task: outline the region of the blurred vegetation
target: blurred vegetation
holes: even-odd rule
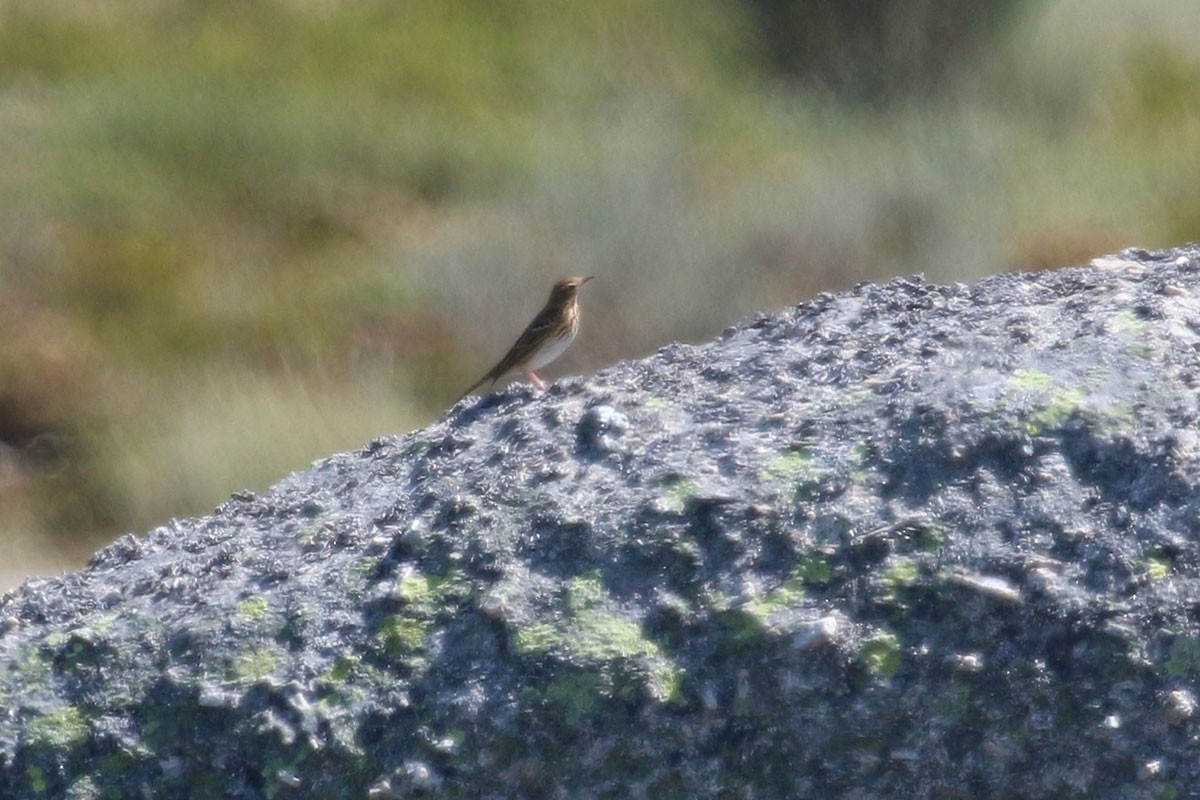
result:
[[[748,314],[864,280],[920,270],[940,281],[1076,262],[1128,245],[1166,246],[1197,238],[1200,128],[1200,9],[1190,0],[995,2],[980,6],[944,0],[509,0],[360,0],[0,0],[0,419],[0,540],[10,555],[0,587],[28,572],[74,564],[109,537],[209,509],[234,489],[264,487],[318,456],[427,423],[505,350],[560,274],[598,274],[584,296],[585,334],[549,374],[584,373],[675,339],[701,340]]]
[[[801,84],[829,89],[842,100],[877,105],[936,93],[954,80],[954,73],[969,67],[969,60],[985,55],[987,48],[1008,32],[1021,11],[1032,5],[1028,0],[991,0],[985,3],[967,3],[951,0],[746,0],[760,29],[761,43],[771,65]]]

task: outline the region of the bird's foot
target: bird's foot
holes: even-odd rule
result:
[[[547,384],[534,373],[531,371],[525,374],[536,387],[536,388],[544,392],[547,388]]]

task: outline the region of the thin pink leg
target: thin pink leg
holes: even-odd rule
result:
[[[531,371],[524,373],[538,389],[544,391],[546,390],[547,386],[544,381],[539,378],[536,374]]]

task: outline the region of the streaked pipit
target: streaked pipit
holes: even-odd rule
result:
[[[489,380],[493,386],[500,378],[513,371],[522,371],[538,389],[544,390],[547,386],[533,371],[548,364],[562,354],[575,338],[579,328],[579,314],[577,292],[582,285],[595,276],[563,278],[554,284],[547,303],[522,333],[504,357],[478,381],[466,390],[456,403]]]

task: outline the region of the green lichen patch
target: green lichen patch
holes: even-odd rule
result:
[[[664,510],[675,513],[682,513],[696,494],[697,487],[694,482],[683,477],[675,476],[663,482],[663,493],[659,500],[660,505]]]
[[[395,596],[402,602],[411,607],[431,608],[437,596],[437,589],[446,579],[417,573],[403,576],[398,582],[395,591]]]
[[[893,634],[886,632],[880,632],[867,639],[859,650],[858,658],[871,676],[882,679],[891,679],[897,672],[902,662],[902,656],[898,638]]]
[[[401,576],[396,583],[393,596],[404,605],[408,614],[431,617],[448,610],[450,606],[465,598],[468,593],[467,588],[460,575],[453,571],[443,574],[427,574],[414,571]]]
[[[515,631],[513,638],[513,642],[516,652],[527,655],[548,655],[560,641],[560,633],[556,625],[548,623],[540,623],[522,627]]]
[[[1086,395],[1082,389],[1076,386],[1063,386],[1055,382],[1052,376],[1040,370],[1019,370],[1009,378],[1010,384],[1019,390],[1040,396],[1040,401],[1025,423],[1025,431],[1030,435],[1038,435],[1047,429],[1057,427],[1079,411]]]
[[[65,796],[65,800],[93,800],[103,796],[93,780],[90,776],[82,776],[71,783],[66,792]]]
[[[1145,569],[1150,580],[1156,582],[1165,579],[1169,574],[1172,568],[1172,561],[1169,559],[1160,555],[1149,555],[1139,561],[1141,566]]]
[[[235,616],[242,619],[251,620],[261,620],[266,616],[269,606],[268,600],[263,597],[252,597],[242,601],[235,607]]]
[[[545,688],[543,700],[559,708],[560,713],[568,724],[574,726],[579,724],[588,716],[595,711],[599,703],[611,688],[605,685],[601,675],[595,672],[583,671],[569,671],[555,676]]]
[[[685,672],[678,667],[674,661],[666,658],[655,658],[646,663],[647,670],[644,676],[643,687],[648,697],[655,702],[681,705],[685,703],[681,689]]]
[[[765,625],[771,616],[777,613],[797,606],[805,598],[805,581],[801,576],[795,575],[765,594],[751,599],[742,605],[742,609]]]
[[[1200,640],[1193,637],[1183,636],[1177,636],[1172,643],[1168,651],[1167,659],[1164,666],[1168,674],[1174,677],[1195,677],[1200,676]]]
[[[790,495],[792,502],[800,502],[810,499],[813,491],[823,480],[824,472],[815,465],[811,453],[808,449],[788,450],[775,458],[761,471],[761,476],[764,481],[774,485]]]
[[[402,683],[393,670],[386,670],[367,661],[354,658],[341,658],[320,678],[322,695],[316,704],[317,713],[331,726],[332,733],[352,751],[358,751],[359,747],[356,743],[357,729],[352,717],[347,715],[347,710],[363,702],[378,691],[395,691]]]
[[[391,594],[392,599],[401,606],[398,611],[381,616],[375,628],[375,638],[382,646],[383,653],[391,660],[409,661],[425,652],[426,637],[439,619],[447,619],[456,612],[469,593],[465,582],[454,572],[443,575],[430,575],[415,571],[399,576]]]
[[[85,638],[98,639],[109,635],[114,631],[115,623],[123,616],[118,612],[107,612],[96,617],[76,630],[76,634]]]
[[[513,647],[517,653],[528,658],[547,659],[559,664],[559,669],[582,670],[590,677],[573,679],[562,690],[568,698],[578,692],[581,686],[607,687],[604,693],[626,698],[640,690],[655,701],[669,701],[678,697],[682,675],[677,666],[645,632],[640,624],[610,610],[610,597],[603,586],[598,572],[590,572],[569,581],[563,597],[563,617],[555,621],[522,626],[513,632]],[[579,702],[571,701],[571,708],[582,708]]]
[[[706,604],[720,632],[719,645],[721,650],[728,653],[740,652],[756,646],[772,633],[778,633],[780,618],[786,619],[786,612],[796,609],[804,602],[810,582],[808,576],[832,574],[816,564],[826,564],[822,559],[794,570],[785,580],[766,592],[746,597],[718,592],[707,598]]]
[[[913,541],[919,551],[928,553],[937,551],[942,545],[946,538],[945,533],[941,526],[934,524],[924,524],[917,529],[913,538]]]
[[[31,747],[58,750],[71,750],[83,744],[89,736],[88,723],[82,711],[74,706],[66,706],[30,720],[25,729],[26,744]]]
[[[852,449],[849,460],[846,466],[847,476],[852,483],[859,486],[867,486],[874,472],[874,460],[875,454],[872,447],[867,442],[859,442]]]
[[[1010,383],[1016,388],[1032,392],[1050,392],[1055,386],[1052,376],[1042,370],[1031,369],[1029,370],[1017,370],[1009,379]]]
[[[883,599],[890,602],[896,602],[903,590],[915,585],[919,576],[918,564],[912,558],[900,557],[894,559],[881,579],[883,587]]]
[[[112,648],[107,638],[88,628],[84,627],[69,632],[65,637],[56,637],[58,644],[52,652],[42,654],[53,664],[55,671],[70,672],[91,667],[105,666],[110,668],[120,661],[120,654]]]
[[[572,578],[568,583],[564,597],[565,603],[568,610],[574,614],[594,607],[602,603],[608,598],[608,594],[604,588],[600,572],[595,570]]]
[[[808,449],[788,451],[776,457],[763,471],[762,476],[769,481],[784,484],[790,484],[800,480],[816,478],[816,471],[812,464],[812,458]]]
[[[1078,389],[1073,388],[1069,389],[1063,388],[1051,392],[1044,407],[1032,415],[1027,426],[1028,433],[1035,435],[1048,428],[1053,428],[1060,425],[1077,412],[1084,398],[1084,394]]]
[[[241,655],[229,664],[225,673],[226,680],[237,682],[251,682],[271,674],[278,666],[279,658],[272,650],[262,649]]]
[[[31,792],[39,796],[45,794],[47,789],[47,785],[44,771],[38,765],[31,765],[25,770],[24,779],[25,784]]]
[[[595,610],[587,610],[558,624],[532,626],[532,636],[520,636],[516,639],[518,652],[531,654],[536,652],[555,653],[582,664],[598,665],[620,659],[655,658],[661,656],[658,646],[643,635],[641,626],[617,615]]]
[[[1101,408],[1088,408],[1084,418],[1089,430],[1098,436],[1106,436],[1112,438],[1128,435],[1130,431],[1138,426],[1138,416],[1133,402],[1122,401],[1111,403]]]
[[[660,655],[659,648],[642,633],[641,626],[614,614],[589,610],[576,617],[575,624],[567,629],[568,636],[564,641],[572,652],[577,655],[585,662],[598,663],[615,659],[655,658]]]
[[[388,656],[394,659],[405,658],[421,652],[430,626],[429,621],[418,619],[402,614],[390,614],[383,618],[379,628],[378,635]]]
[[[713,617],[719,627],[720,635],[716,641],[722,652],[737,652],[756,645],[766,637],[768,632],[764,618],[749,612],[743,608],[715,609]]]
[[[830,563],[828,554],[820,552],[810,552],[804,556],[795,571],[795,575],[805,586],[819,588],[828,586],[833,580],[835,573],[834,566]]]
[[[98,775],[103,780],[110,781],[115,780],[124,775],[137,764],[137,759],[132,753],[126,750],[118,750],[105,754],[100,760],[98,766]]]
[[[42,644],[47,648],[51,650],[56,650],[62,648],[69,639],[73,631],[65,630],[59,630],[49,634],[43,639]]]
[[[336,659],[333,665],[321,676],[321,680],[328,684],[337,685],[344,684],[349,678],[357,666],[361,663],[361,659],[356,656],[343,656]]]
[[[1127,310],[1123,310],[1111,316],[1106,323],[1106,327],[1110,332],[1119,334],[1130,333],[1140,333],[1144,331],[1146,327],[1146,321],[1131,311]]]

